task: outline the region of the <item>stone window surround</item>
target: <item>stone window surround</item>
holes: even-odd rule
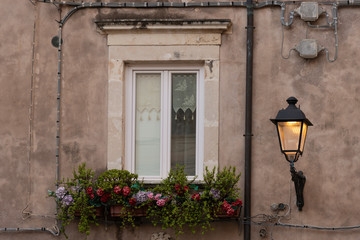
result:
[[[129,169],[125,165],[125,73],[126,65],[130,63],[169,64],[189,64],[194,63],[203,65],[204,71],[204,154],[203,165],[211,169],[218,166],[219,156],[218,146],[219,140],[219,83],[220,79],[219,72],[219,54],[221,42],[221,34],[231,27],[231,20],[115,20],[95,21],[102,33],[107,34],[107,44],[109,48],[108,79],[108,134],[107,169]]]

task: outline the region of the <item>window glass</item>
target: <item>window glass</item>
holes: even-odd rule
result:
[[[160,176],[160,145],[161,123],[160,117],[161,115],[161,73],[136,73],[135,114],[135,172],[141,176]]]
[[[171,73],[171,93],[172,97],[171,110],[171,168],[177,167],[175,165],[185,166],[185,173],[191,176],[196,175],[195,167],[196,165],[196,119],[196,89],[197,84],[196,79],[196,73]]]
[[[176,68],[162,69],[149,67],[139,68],[134,67],[127,70],[126,93],[126,137],[125,148],[126,168],[133,172],[138,174],[141,179],[152,181],[157,181],[167,177],[171,168],[175,168],[177,165],[184,166],[185,173],[189,176],[195,176],[202,173],[203,155],[203,110],[202,80],[200,80],[203,76],[201,70],[195,67],[185,68]]]

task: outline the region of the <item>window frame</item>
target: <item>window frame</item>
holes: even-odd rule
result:
[[[160,156],[160,176],[139,176],[140,179],[144,179],[146,183],[158,182],[167,177],[171,166],[171,103],[171,74],[176,73],[197,73],[196,120],[196,146],[195,175],[198,180],[203,180],[204,148],[204,88],[204,66],[200,64],[155,64],[151,65],[135,64],[130,64],[125,67],[125,168],[131,172],[135,173],[135,108],[136,88],[135,77],[136,73],[161,73],[161,111]],[[189,178],[193,178],[194,176],[189,176]]]

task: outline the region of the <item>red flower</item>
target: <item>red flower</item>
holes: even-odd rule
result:
[[[222,206],[222,208],[225,210],[227,210],[231,208],[231,206],[225,199]]]
[[[98,196],[103,196],[104,194],[104,192],[100,187],[96,192]]]
[[[238,198],[236,202],[238,206],[242,206],[243,202],[242,204],[242,201],[239,199]]]
[[[184,190],[187,191],[189,190],[189,187],[188,186],[184,186]]]
[[[115,186],[114,189],[114,193],[116,194],[120,194],[121,192],[121,188],[119,186]]]
[[[136,205],[136,199],[134,198],[130,198],[129,200],[129,204],[133,206]]]
[[[197,193],[196,193],[192,195],[192,199],[195,200],[199,201],[200,199],[200,195]]]
[[[242,201],[239,199],[236,200],[236,201],[232,203],[232,206],[241,206],[242,205]]]
[[[86,190],[86,192],[89,196],[90,195],[94,192],[93,191],[92,187],[88,187]]]
[[[90,197],[90,199],[94,199],[95,198],[94,194],[91,194]]]
[[[100,201],[106,203],[109,199],[111,197],[110,193],[106,193],[108,194],[103,194],[100,200],[102,200]]]
[[[227,209],[227,215],[229,215],[230,216],[235,214],[235,210],[234,209],[230,207],[231,208]]]
[[[123,186],[123,194],[124,196],[128,196],[130,193],[131,192],[129,187],[125,186],[124,188]]]
[[[181,190],[180,189],[180,185],[176,184],[175,185],[176,192],[177,191]]]

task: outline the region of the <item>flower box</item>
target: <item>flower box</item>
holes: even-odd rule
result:
[[[241,211],[242,206],[238,206],[240,207],[236,207],[238,208],[236,209],[234,214],[230,215],[227,214],[227,210],[222,208],[219,208],[216,212],[214,216],[216,218],[239,218]]]
[[[147,206],[138,208],[132,207],[125,207],[121,205],[112,205],[110,209],[110,213],[112,217],[123,217],[129,214],[135,217],[146,216],[146,213],[148,208]]]
[[[94,207],[95,211],[96,218],[97,217],[103,217],[104,215],[104,208],[102,207]],[[74,215],[77,217],[80,217],[81,216],[80,211],[76,211]]]

